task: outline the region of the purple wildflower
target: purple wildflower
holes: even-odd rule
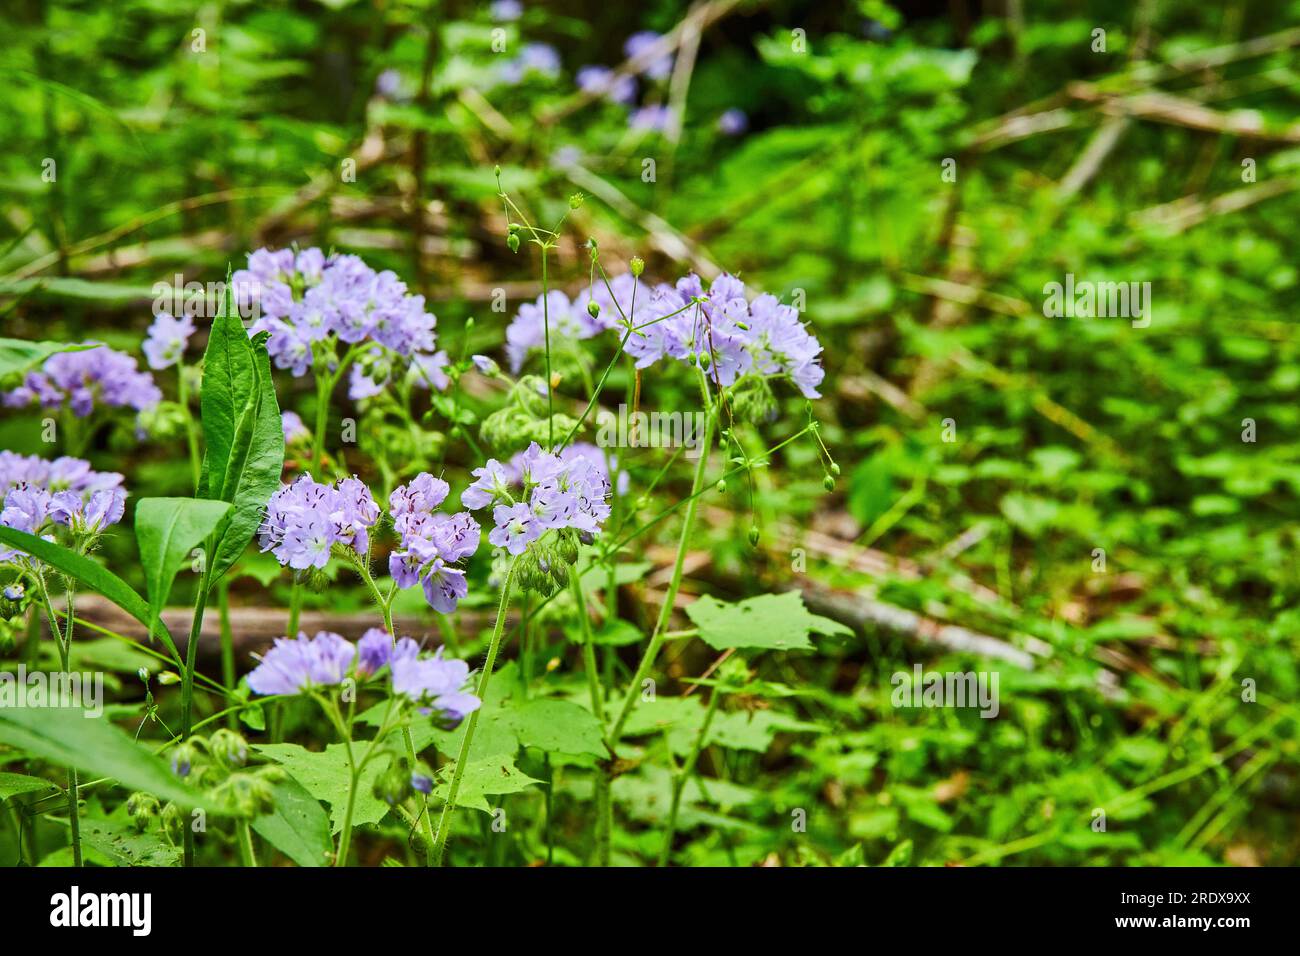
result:
[[[46,409],[70,408],[78,418],[88,417],[97,405],[115,408],[128,407],[140,412],[152,408],[161,400],[161,393],[149,373],[140,371],[134,358],[101,345],[79,351],[57,353],[46,360],[40,370],[29,372],[21,385],[4,396],[4,403],[13,408],[36,403]]]
[[[148,329],[147,337],[142,346],[150,368],[157,370],[165,369],[178,363],[182,358],[188,340],[195,330],[192,318],[186,315],[179,319],[165,312],[160,312]]]
[[[719,116],[717,123],[718,130],[725,136],[741,136],[748,128],[748,118],[744,111],[737,108],[732,108],[727,110]]]
[[[579,69],[575,77],[578,88],[584,92],[597,92],[611,102],[625,105],[633,102],[636,98],[637,87],[635,78],[629,75],[620,75],[616,77],[614,71],[604,66],[590,65]]]
[[[389,555],[390,574],[400,589],[421,584],[429,606],[448,614],[469,591],[464,572],[453,565],[477,552],[481,535],[480,526],[467,511],[449,515],[435,511],[447,498],[449,489],[445,481],[428,473],[420,473],[409,484],[396,488],[389,501],[395,528],[401,537],[400,548]]]
[[[273,494],[268,504],[267,512],[258,533],[261,551],[271,551],[282,565],[301,570],[311,567],[324,568],[335,545],[350,547],[362,557],[368,552],[369,542],[368,531],[378,522],[380,511],[368,488],[355,477],[341,480],[336,487],[315,482],[310,476],[304,475]]]
[[[634,34],[625,41],[624,50],[627,57],[632,58],[640,55],[661,39],[661,35],[652,31],[642,31]],[[674,58],[671,53],[666,53],[653,58],[643,69],[644,74],[654,80],[663,80],[668,78],[673,70]]]
[[[335,633],[322,631],[312,638],[301,632],[296,639],[277,638],[269,651],[259,659],[261,663],[246,677],[250,688],[255,694],[268,695],[295,694],[314,687],[340,684],[348,674],[356,653],[356,647]]]

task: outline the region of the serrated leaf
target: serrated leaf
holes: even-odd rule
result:
[[[343,744],[331,744],[322,751],[309,751],[297,744],[256,744],[253,749],[280,765],[314,798],[330,805],[331,833],[340,833],[345,815],[350,781],[346,749]],[[359,780],[352,821],[354,826],[379,823],[391,808],[372,794],[375,780],[385,768],[384,759],[374,759],[366,766]]]
[[[0,741],[61,766],[73,766],[88,772],[113,779],[126,789],[147,791],[163,801],[172,801],[185,808],[205,807],[202,796],[173,774],[167,764],[119,728],[103,719],[85,717],[85,711],[73,708],[0,708]]]
[[[488,759],[472,760],[467,763],[457,795],[456,806],[490,812],[485,796],[498,795],[520,792],[541,781],[530,777],[515,766],[513,759],[497,755]],[[434,796],[445,802],[454,765],[449,765],[440,772],[445,779],[434,791]]]
[[[851,636],[853,630],[837,622],[808,612],[798,591],[790,591],[779,594],[763,595],[732,604],[724,603],[706,595],[687,607],[687,614],[699,629],[699,637],[715,649],[743,648],[785,650],[807,650],[814,649],[808,634],[816,633],[826,636]]]
[[[570,701],[540,698],[504,708],[503,715],[504,723],[513,730],[520,744],[546,751],[577,755],[586,754],[601,756],[607,753],[603,740],[603,727],[591,712]]]
[[[0,542],[19,549],[53,567],[107,598],[142,624],[148,632],[162,639],[175,660],[181,660],[175,645],[165,626],[155,621],[148,604],[125,581],[87,557],[58,544],[16,529],[0,526]]]
[[[83,842],[103,854],[115,864],[125,866],[170,867],[179,865],[181,861],[181,852],[155,832],[139,832],[132,826],[108,820],[82,820],[80,828],[80,837]]]

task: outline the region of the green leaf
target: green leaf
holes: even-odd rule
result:
[[[259,525],[265,505],[280,483],[284,457],[284,439],[264,335],[252,341],[233,307],[228,276],[226,293],[212,328],[204,361],[204,375],[201,390],[201,416],[206,445],[199,495],[233,504],[233,508],[214,533],[208,574],[211,582],[221,577],[242,554]]]
[[[156,623],[148,604],[125,581],[87,557],[58,544],[18,530],[0,526],[0,542],[19,549],[51,566],[111,601],[138,621],[152,634],[162,639],[167,648],[179,663],[180,657],[170,634],[161,622]]]
[[[90,347],[83,344],[73,344],[51,341],[34,342],[9,338],[0,338],[0,384],[11,376],[21,376],[34,367],[41,364],[50,356],[60,352],[81,350]]]
[[[780,594],[763,595],[733,604],[726,604],[706,595],[687,607],[687,614],[699,629],[701,639],[715,649],[744,648],[787,650],[811,650],[813,646],[808,635],[813,632],[826,636],[852,636],[851,629],[833,620],[810,613],[805,607],[798,591],[789,591]]]
[[[273,786],[275,811],[253,819],[251,828],[300,867],[323,867],[333,851],[330,822],[319,801],[291,778]]]
[[[107,820],[94,819],[81,821],[80,832],[81,840],[110,859],[114,864],[128,866],[167,867],[178,866],[181,861],[180,850],[166,841],[162,836],[155,832],[139,832],[131,825]]]
[[[0,713],[0,741],[61,766],[73,766],[83,771],[114,779],[126,789],[147,791],[163,801],[171,801],[187,808],[204,807],[203,797],[174,775],[164,761],[147,750],[121,729],[105,720],[87,717],[83,710],[72,708],[1,708]]]
[[[11,798],[20,794],[46,791],[57,789],[55,785],[45,780],[35,777],[16,773],[0,772],[0,805]]]
[[[189,559],[190,551],[208,537],[231,509],[230,503],[201,499],[179,498],[144,498],[136,505],[135,528],[149,599],[151,620],[157,620],[170,593],[176,576],[181,568]]]
[[[512,729],[520,744],[550,752],[556,752],[574,755],[588,754],[598,756],[606,755],[601,724],[592,713],[575,703],[561,700],[539,698],[506,708],[503,714],[505,724]]]
[[[485,796],[520,792],[541,781],[530,777],[515,766],[513,759],[498,755],[491,758],[468,761],[457,794],[456,806],[490,812]],[[434,790],[434,796],[445,802],[454,765],[449,764],[440,771],[445,780]]]
[[[332,833],[341,832],[346,809],[350,779],[346,749],[343,744],[330,744],[324,751],[314,752],[295,744],[256,744],[253,749],[280,765],[313,797],[330,805]],[[352,822],[354,826],[378,823],[389,811],[389,806],[374,796],[373,789],[376,778],[386,767],[384,759],[374,759],[366,766],[359,781]]]

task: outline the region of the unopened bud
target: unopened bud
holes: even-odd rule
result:
[[[188,777],[192,771],[194,762],[198,756],[197,747],[190,741],[185,741],[175,747],[172,752],[171,766],[174,773],[181,777]]]
[[[507,238],[507,244],[512,253],[517,253],[520,246],[520,240],[518,234],[512,233]]]
[[[601,311],[600,306],[595,300],[590,300],[587,305],[587,313],[594,319],[598,317]]]
[[[718,493],[725,493],[726,489],[726,482],[724,479],[720,479],[716,482],[715,489]]]
[[[633,256],[629,262],[630,270],[634,278],[639,278],[642,274],[644,270],[645,264],[644,260],[638,256]]]
[[[835,488],[835,478],[829,474],[824,477],[823,486],[827,492],[832,492]]]
[[[759,529],[755,526],[751,526],[748,533],[748,538],[750,545],[756,547],[759,541]]]
[[[153,819],[158,816],[161,811],[161,805],[159,800],[151,794],[143,792],[134,792],[127,800],[127,811],[138,830],[145,831]]]
[[[837,477],[841,474],[841,470],[840,466],[836,462],[832,462],[829,467],[830,472],[833,476]]]
[[[568,202],[570,209],[576,210],[582,206],[585,200],[584,193],[578,192],[569,197]]]
[[[246,740],[239,734],[234,731],[222,728],[212,734],[209,745],[209,752],[217,759],[228,767],[235,768],[245,766],[248,756],[248,746]]]

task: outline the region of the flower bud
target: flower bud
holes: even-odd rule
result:
[[[181,678],[175,672],[169,671],[162,671],[157,678],[159,684],[165,686],[169,686],[177,684],[181,682]]]
[[[3,590],[3,595],[6,600],[17,603],[23,600],[26,592],[25,587],[22,582],[16,582],[6,586]]]
[[[517,255],[520,245],[520,240],[518,234],[512,233],[507,238],[507,244],[512,253],[516,253]]]
[[[595,319],[599,316],[601,309],[599,304],[594,300],[590,300],[587,305],[587,311],[591,318]]]
[[[410,783],[413,790],[423,794],[427,796],[432,793],[433,787],[433,778],[423,773],[417,772],[412,774]]]
[[[571,529],[562,529],[559,533],[555,547],[555,551],[558,557],[568,565],[576,564],[579,554],[579,550],[577,540]]]
[[[824,477],[823,486],[827,492],[833,492],[835,488],[835,478],[829,474]]]
[[[634,278],[639,278],[642,274],[644,270],[645,264],[644,260],[640,256],[635,256],[631,258],[629,265],[631,272]]]
[[[575,210],[581,207],[586,199],[583,193],[578,192],[570,195],[568,202],[570,209]]]
[[[182,777],[188,777],[193,769],[193,765],[198,756],[198,750],[192,741],[185,741],[175,747],[172,752],[171,765],[173,772]]]
[[[832,462],[829,467],[830,472],[832,476],[839,477],[841,473],[841,468],[836,462]]]
[[[181,842],[184,828],[184,812],[175,804],[170,802],[163,807],[161,814],[161,821],[164,832],[168,839],[174,844]]]
[[[392,806],[404,801],[411,794],[412,784],[412,776],[406,758],[399,758],[391,761],[387,769],[376,778],[373,788],[373,793],[376,798]]]
[[[759,540],[759,529],[755,526],[751,526],[748,533],[748,539],[751,546],[757,547]]]
[[[151,794],[143,792],[135,792],[130,795],[127,802],[127,811],[136,827],[142,832],[147,829],[151,821],[160,814],[161,808],[159,800]]]
[[[209,751],[215,758],[228,767],[233,768],[243,767],[247,762],[248,754],[248,746],[246,740],[239,734],[231,730],[222,728],[213,733],[210,740]]]
[[[719,493],[725,493],[726,489],[726,481],[723,479],[719,479],[715,485],[715,490]]]

